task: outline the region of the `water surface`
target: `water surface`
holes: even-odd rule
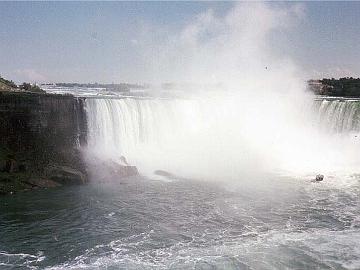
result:
[[[312,183],[303,179],[266,179],[261,183],[232,184],[186,181],[161,182],[137,177],[115,182],[22,193],[0,197],[0,269],[7,269],[360,269],[360,208],[358,195],[360,190],[359,180],[355,176],[345,181],[330,179],[322,183]]]

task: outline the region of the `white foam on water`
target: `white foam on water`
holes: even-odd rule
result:
[[[23,253],[9,253],[4,251],[0,251],[0,269],[2,266],[6,269],[21,268],[34,269],[38,269],[38,268],[37,264],[45,259],[44,252],[40,251],[35,255]]]

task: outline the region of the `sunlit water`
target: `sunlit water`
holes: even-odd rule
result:
[[[304,179],[266,179],[267,184],[262,187],[250,185],[222,185],[215,183],[188,181],[161,182],[140,178],[131,178],[111,183],[93,184],[86,186],[63,188],[23,193],[0,198],[0,269],[360,269],[360,207],[358,196],[360,189],[359,177],[354,176],[347,179],[328,179],[321,183],[313,183]]]

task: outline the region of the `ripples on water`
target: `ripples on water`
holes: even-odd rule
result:
[[[132,178],[120,183],[95,184],[86,186],[45,190],[0,197],[0,269],[360,269],[360,208],[358,196],[360,189],[359,178],[353,177],[346,180],[332,179],[317,183],[296,179],[276,179],[263,186],[259,185],[233,186],[187,181],[163,182]]]

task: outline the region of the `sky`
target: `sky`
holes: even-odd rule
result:
[[[18,82],[28,81],[33,82],[134,82],[145,83],[151,81],[155,75],[151,71],[156,61],[173,48],[169,45],[162,46],[175,36],[181,35],[198,16],[212,10],[214,17],[223,18],[237,3],[231,2],[21,2],[0,2],[0,75]],[[292,22],[284,21],[289,27],[271,30],[267,35],[267,44],[273,55],[289,58],[307,78],[337,77],[346,76],[360,77],[360,2],[323,2],[281,3],[268,2],[264,4],[270,8],[282,6],[286,9],[294,5],[301,6],[301,16]],[[252,28],[257,31],[256,20]],[[211,34],[205,34],[206,38],[211,38]],[[170,64],[163,68],[172,69]]]

